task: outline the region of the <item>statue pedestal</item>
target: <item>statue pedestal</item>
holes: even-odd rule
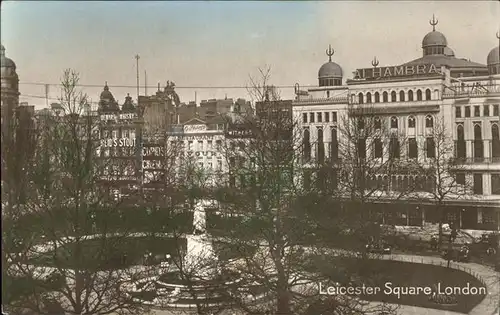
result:
[[[187,251],[184,260],[184,266],[186,271],[200,278],[205,279],[211,278],[216,275],[217,271],[216,265],[217,263],[217,258],[213,249],[210,238],[205,234],[201,234],[199,235],[187,235]]]

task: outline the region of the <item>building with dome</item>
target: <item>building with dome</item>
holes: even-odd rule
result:
[[[418,164],[426,166],[427,171],[439,152],[434,133],[441,122],[454,142],[448,154],[456,166],[450,180],[456,187],[471,190],[464,194],[457,191],[448,194],[443,202],[444,212],[448,221],[461,228],[488,229],[500,229],[500,149],[499,118],[500,92],[499,47],[493,48],[486,58],[486,64],[459,57],[448,45],[447,37],[436,29],[438,21],[434,16],[430,22],[432,29],[422,40],[422,56],[400,65],[379,66],[380,62],[374,57],[371,68],[356,69],[352,78],[346,78],[346,84],[342,85],[343,75],[342,66],[332,61],[333,51],[330,46],[326,53],[330,60],[320,67],[318,74],[319,86],[302,92],[297,86],[293,109],[294,118],[299,122],[303,171],[300,180],[304,186],[316,185],[330,185],[347,198],[347,190],[339,183],[348,173],[341,171],[357,167],[346,158],[345,152],[355,153],[375,169],[366,180],[366,186],[363,190],[374,212],[380,212],[381,221],[394,224],[420,224],[439,221],[435,197],[437,188],[436,174],[408,166]],[[408,165],[397,169],[381,168],[377,170],[377,165],[389,165],[392,158],[403,162],[399,165]],[[361,136],[368,120],[373,122],[373,133]],[[353,133],[346,136],[347,125],[354,121],[356,125]],[[412,187],[412,194],[403,194],[408,187]]]
[[[0,61],[1,83],[1,114],[2,130],[7,135],[10,129],[12,118],[16,109],[19,104],[19,79],[16,70],[16,65],[13,60],[7,57],[5,52],[5,48],[2,44],[0,47]]]
[[[137,106],[133,103],[132,98],[128,93],[122,106],[116,101],[106,82],[99,100],[97,113],[99,117],[99,123],[100,145],[97,153],[99,157],[103,162],[105,166],[102,170],[102,175],[101,179],[109,186],[114,187],[118,190],[125,187],[137,187],[141,182],[141,160],[140,135],[141,125],[139,119],[139,112]]]

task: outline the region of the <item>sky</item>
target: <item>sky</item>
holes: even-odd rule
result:
[[[64,69],[70,68],[79,72],[83,90],[96,103],[106,81],[116,99],[122,104],[128,92],[136,100],[136,60],[134,55],[139,54],[140,95],[144,95],[145,70],[147,74],[148,96],[156,91],[158,83],[163,87],[168,80],[173,81],[182,102],[211,98],[250,98],[247,89],[251,77],[258,78],[258,68],[271,67],[271,83],[281,87],[281,96],[285,99],[293,98],[293,86],[297,83],[303,88],[318,84],[318,68],[329,59],[324,52],[330,43],[335,51],[332,60],[342,67],[345,79],[351,78],[354,69],[369,67],[374,56],[380,61],[379,66],[398,65],[422,56],[421,42],[426,33],[432,31],[429,21],[434,13],[439,22],[436,29],[445,35],[456,56],[485,64],[488,52],[499,43],[494,34],[500,29],[500,1],[486,1],[400,1],[300,1],[288,2],[254,1],[250,2],[206,1],[181,2],[141,1],[78,2],[74,1],[3,1],[1,5],[1,40],[6,49],[6,56],[15,61],[20,81],[20,100],[42,109],[46,105],[44,84],[49,84],[49,103],[55,102],[60,92],[58,85]]]

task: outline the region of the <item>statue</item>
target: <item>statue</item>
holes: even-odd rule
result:
[[[204,202],[200,201],[195,204],[193,219],[193,234],[187,236],[187,251],[184,260],[186,268],[189,270],[195,271],[197,276],[201,278],[209,278],[213,276],[217,273],[217,268],[215,267],[217,260],[210,237],[206,232],[206,215],[203,203]]]
[[[193,224],[194,230],[193,234],[196,235],[205,234],[206,232],[206,215],[205,210],[202,204],[198,202],[195,206],[193,217]]]

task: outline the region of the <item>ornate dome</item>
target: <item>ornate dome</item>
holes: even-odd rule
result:
[[[127,92],[127,98],[126,96],[125,101],[123,105],[122,106],[122,110],[125,111],[134,111],[135,109],[135,107],[132,100],[132,98]]]
[[[455,57],[455,53],[454,52],[451,48],[447,47],[445,47],[444,50],[444,55],[450,57]]]
[[[106,81],[104,88],[104,89],[101,93],[100,98],[101,100],[105,100],[114,101],[114,98],[112,94],[109,90],[109,86],[108,88],[107,83]]]
[[[487,65],[492,65],[499,64],[500,62],[500,46],[496,46],[498,47],[493,48],[488,55],[487,60]]]
[[[329,57],[329,61],[321,66],[318,72],[318,77],[319,79],[328,78],[342,78],[343,74],[342,68],[336,63],[331,61],[331,57],[334,53],[334,51],[331,47],[331,44],[326,52],[327,56]]]
[[[327,62],[320,67],[318,74],[318,78],[340,78],[344,75],[342,69],[337,63],[333,62]]]
[[[0,62],[1,67],[14,68],[15,70],[16,66],[13,60],[10,59],[5,56],[5,47],[2,45],[1,44],[0,51]]]
[[[435,28],[439,21],[437,19],[436,20],[434,14],[433,17],[429,22],[433,29],[432,31],[425,35],[422,41],[422,48],[425,48],[431,46],[447,46],[447,41],[445,35],[440,32],[435,30]]]
[[[436,31],[432,31],[425,35],[424,39],[422,41],[422,46],[423,48],[431,46],[447,46],[447,41],[445,35],[440,32]]]

